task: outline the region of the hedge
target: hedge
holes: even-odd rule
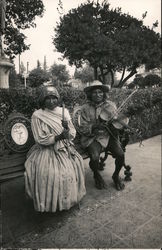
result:
[[[162,121],[162,90],[159,86],[159,88],[155,88],[139,89],[128,101],[126,105],[122,111],[130,116],[130,126],[136,128],[141,129],[141,135],[142,139],[144,139],[161,133]],[[37,92],[35,88],[30,88],[26,89],[16,89],[8,90],[0,89],[0,124],[2,125],[8,116],[11,112],[16,111],[22,113],[27,117],[30,118],[35,109],[39,109],[39,98]],[[75,89],[71,87],[57,87],[61,97],[61,101],[63,101],[72,114],[72,112],[75,105],[81,105],[86,102],[86,97],[83,91]],[[118,108],[124,100],[131,94],[133,90],[125,89],[117,89],[113,88],[108,94],[108,98],[116,103]],[[134,142],[140,140],[140,137],[136,135],[133,136],[131,142]]]
[[[123,109],[123,113],[129,115],[130,119],[129,125],[134,128],[140,130],[141,134],[142,135],[135,134],[135,135],[131,137],[131,142],[134,142],[151,137],[158,134],[161,134],[162,130],[162,88],[158,87],[160,88],[154,88],[140,89],[136,92],[134,94],[128,101],[126,105]],[[109,93],[109,99],[110,99],[116,103],[118,107],[119,107],[124,100],[132,93],[132,90],[124,89],[112,89]]]

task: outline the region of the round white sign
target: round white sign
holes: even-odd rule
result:
[[[11,131],[11,136],[14,142],[18,145],[23,145],[27,142],[28,138],[28,131],[24,124],[22,123],[15,123],[12,128]]]

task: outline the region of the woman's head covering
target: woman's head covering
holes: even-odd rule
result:
[[[53,85],[49,85],[45,86],[44,85],[40,87],[39,90],[39,97],[42,102],[47,96],[52,96],[50,95],[57,97],[58,99],[60,98],[59,94],[57,90]]]
[[[109,91],[109,87],[107,85],[103,85],[100,81],[96,80],[92,82],[91,81],[90,86],[84,88],[84,91],[86,94],[93,90],[97,88],[101,89],[103,92],[108,92]]]

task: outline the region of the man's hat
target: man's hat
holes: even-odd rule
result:
[[[108,92],[109,91],[109,87],[107,85],[103,85],[100,81],[96,80],[92,82],[91,81],[90,86],[84,88],[84,92],[86,93],[93,90],[97,88],[101,89],[103,92]]]

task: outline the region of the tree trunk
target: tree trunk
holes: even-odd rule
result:
[[[121,82],[122,83],[125,73],[126,67],[124,67],[121,78],[118,85],[120,86]]]
[[[110,69],[111,81],[111,85],[110,83],[111,87],[112,88],[114,84],[114,73],[112,69]]]
[[[97,80],[98,79],[97,68],[98,67],[94,66],[94,79]]]
[[[118,88],[122,88],[128,79],[132,77],[133,75],[137,73],[136,68],[134,68],[127,77],[123,80],[121,80],[123,81],[119,83]]]
[[[103,71],[103,67],[102,66],[98,67],[100,68],[100,72],[101,72],[100,78],[103,84],[105,84],[105,75]]]

